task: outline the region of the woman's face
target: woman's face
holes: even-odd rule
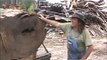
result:
[[[78,19],[76,18],[72,18],[71,22],[71,26],[74,27],[78,27],[79,25]]]

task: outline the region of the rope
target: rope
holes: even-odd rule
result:
[[[3,46],[5,50],[6,53],[7,51],[7,50],[5,42],[6,35],[2,32],[0,32],[1,40],[3,44]]]
[[[47,53],[49,53],[49,52],[43,42],[42,45]]]

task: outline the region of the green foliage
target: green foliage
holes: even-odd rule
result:
[[[29,12],[29,14],[33,13],[33,12],[35,8],[34,4],[32,3],[29,7],[27,11]]]
[[[26,10],[30,13],[32,13],[33,12],[35,8],[35,4],[32,0],[30,1],[24,0],[20,0],[19,4],[21,7],[21,8]]]

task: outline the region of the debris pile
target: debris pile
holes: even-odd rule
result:
[[[4,9],[0,8],[0,18],[9,17],[11,17],[23,12],[22,10],[10,9]]]

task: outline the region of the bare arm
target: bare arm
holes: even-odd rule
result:
[[[89,56],[91,53],[93,49],[93,46],[91,45],[89,46],[88,47],[88,48],[86,52],[86,53],[81,60],[86,60]]]
[[[54,21],[55,20],[50,20],[41,15],[39,16],[41,16],[40,19],[45,22],[50,24],[56,27],[59,27],[60,26],[60,22]]]

